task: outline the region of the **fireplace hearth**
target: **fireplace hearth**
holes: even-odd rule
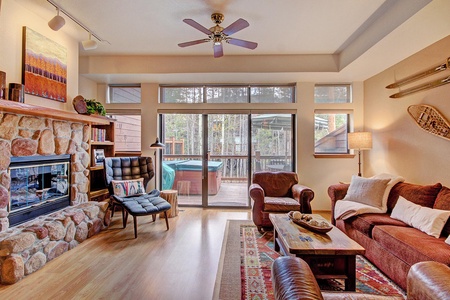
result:
[[[16,225],[63,208],[70,205],[70,155],[49,155],[47,156],[34,156],[12,157],[8,171],[11,179],[10,194],[10,202],[8,207],[9,215],[9,222],[11,226]]]

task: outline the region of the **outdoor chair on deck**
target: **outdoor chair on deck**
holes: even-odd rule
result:
[[[127,223],[128,214],[132,215],[134,220],[134,228],[135,238],[137,238],[137,217],[140,216],[152,215],[153,223],[156,219],[156,215],[164,212],[167,230],[169,230],[169,226],[167,212],[171,207],[169,203],[159,196],[159,191],[155,189],[148,193],[145,192],[147,184],[154,175],[152,160],[150,157],[109,157],[104,160],[105,179],[111,196],[112,215],[114,213],[115,207],[119,206],[122,210],[123,227],[125,228]]]
[[[273,226],[269,218],[269,213],[286,213],[290,211],[299,211],[303,213],[311,213],[312,211],[310,202],[314,199],[314,193],[309,187],[303,186],[298,184],[298,175],[294,172],[273,172],[263,171],[261,172],[254,172],[251,185],[249,188],[249,195],[254,201],[252,213],[253,220],[259,231],[266,229],[272,228]]]

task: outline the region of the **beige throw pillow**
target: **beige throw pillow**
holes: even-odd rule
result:
[[[361,203],[381,209],[383,205],[383,197],[388,183],[391,179],[383,179],[365,178],[354,175],[353,174],[351,182],[346,195],[343,200],[356,202]]]
[[[400,196],[391,214],[392,218],[399,220],[411,226],[436,238],[440,237],[442,230],[448,219],[450,215],[450,211],[444,210],[434,209],[418,205],[414,203],[407,200],[401,196]]]

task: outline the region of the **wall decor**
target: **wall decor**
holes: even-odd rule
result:
[[[67,98],[67,49],[64,47],[27,27],[23,27],[23,65],[22,82],[25,86],[25,93],[62,102],[66,102]]]
[[[446,139],[450,139],[450,125],[448,121],[440,114],[438,110],[431,106],[427,105],[412,105],[407,108],[409,114],[414,120],[419,127],[428,132],[432,134]]]
[[[401,86],[405,85],[423,78],[429,76],[439,73],[446,70],[450,67],[450,57],[448,57],[445,63],[443,63],[439,65],[426,70],[407,77],[397,81],[385,87],[388,89],[397,88]]]

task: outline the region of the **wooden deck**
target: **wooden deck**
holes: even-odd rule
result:
[[[208,195],[208,202],[209,206],[215,206],[238,207],[247,207],[249,204],[248,187],[246,182],[222,182],[219,191],[216,195]],[[195,206],[202,206],[202,195],[189,195],[182,190],[180,190],[178,196],[178,205]]]

